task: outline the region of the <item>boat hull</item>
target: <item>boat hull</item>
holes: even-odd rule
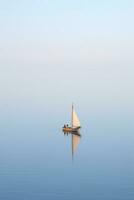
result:
[[[77,127],[79,128],[66,127],[64,128],[63,126],[63,130],[62,128],[63,132],[79,132],[77,131],[81,128]]]

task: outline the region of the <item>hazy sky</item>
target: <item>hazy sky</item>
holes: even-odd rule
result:
[[[21,1],[15,0],[0,0],[0,63],[1,67],[26,66],[38,65],[73,66],[77,65],[82,66],[94,67],[107,66],[133,67],[134,62],[134,58],[133,54],[134,50],[134,28],[133,24],[134,16],[134,0],[115,0],[111,1],[103,0],[96,0],[92,1],[88,0],[67,0],[69,1],[61,0],[25,0]]]

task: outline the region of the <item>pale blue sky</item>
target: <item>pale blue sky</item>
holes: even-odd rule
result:
[[[110,65],[133,66],[134,62],[133,54],[134,48],[134,28],[133,24],[134,14],[134,0],[119,0],[115,1],[97,0],[92,1],[86,0],[80,1],[76,0],[72,1],[70,0],[66,1],[60,0],[55,1],[53,0],[35,0],[25,0],[21,1],[13,0],[12,1],[6,0],[0,2],[0,35],[1,33],[0,42],[0,66],[16,65],[19,66],[24,64],[25,65],[39,64],[46,65],[83,65],[94,66]]]

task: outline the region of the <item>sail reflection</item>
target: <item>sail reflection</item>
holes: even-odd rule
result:
[[[71,144],[72,158],[73,158],[75,152],[76,152],[80,142],[81,136],[80,132],[74,133],[69,133],[71,132],[67,133],[69,132],[64,132],[64,135],[71,136]]]

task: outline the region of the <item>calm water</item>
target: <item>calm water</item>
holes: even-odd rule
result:
[[[1,70],[0,79],[0,92],[1,90],[0,108],[1,112],[0,117],[0,199],[3,200],[61,200],[75,200],[73,199],[81,200],[85,199],[98,200],[130,200],[134,199],[134,124],[133,126],[134,113],[133,74],[131,70],[101,69],[91,69],[79,70],[76,74],[76,69],[65,69],[58,72],[54,69],[46,70],[40,67],[39,69],[24,68],[26,69]],[[78,114],[81,120],[82,127],[81,132],[82,136],[72,159],[71,140],[71,136],[64,135],[61,130],[63,124],[70,121],[71,107],[72,100],[74,102]]]

